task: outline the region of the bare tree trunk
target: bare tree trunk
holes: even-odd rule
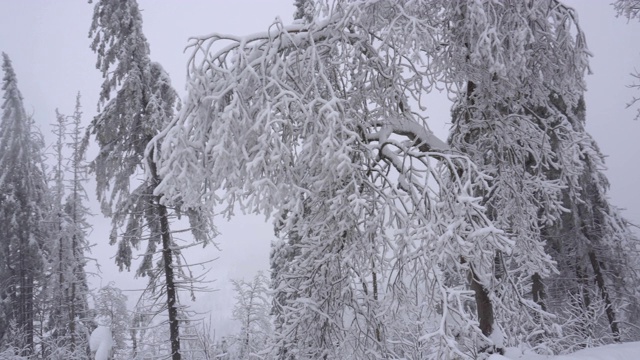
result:
[[[372,277],[373,293],[374,301],[377,306],[378,298],[378,285],[377,274],[375,270],[375,264],[373,260],[372,261]],[[380,323],[377,323],[376,325],[375,332],[376,340],[379,344],[382,340],[381,335]]]
[[[602,298],[605,303],[605,310],[614,339],[615,342],[620,342],[620,334],[616,317],[604,280],[604,279],[599,261],[598,261],[595,253],[592,249],[588,254],[595,275],[595,279],[600,291]]]
[[[479,280],[472,266],[469,273],[469,280],[471,289],[474,291],[475,295],[478,319],[480,329],[485,336],[489,337],[493,330],[494,316],[492,304],[487,291],[479,281]]]
[[[170,338],[172,353],[172,360],[181,360],[178,312],[176,302],[176,292],[172,260],[173,260],[173,252],[171,248],[171,236],[169,226],[167,208],[163,205],[158,204],[158,211],[160,218],[162,236],[163,256],[167,293],[167,301],[169,320],[170,334]]]
[[[546,311],[546,306],[545,301],[546,295],[544,291],[544,284],[540,275],[537,272],[532,275],[532,291],[533,301],[540,306],[543,311]]]
[[[69,325],[70,339],[71,351],[75,354],[76,346],[76,340],[75,336],[76,326],[75,322],[76,320],[76,293],[77,269],[77,265],[76,265],[79,260],[76,255],[77,239],[75,233],[72,237],[72,257],[74,262],[77,262],[73,266],[71,284],[70,306],[69,317]],[[75,211],[74,209],[73,221],[75,226],[76,218]]]
[[[172,360],[181,360],[179,326],[176,291],[174,278],[173,261],[173,254],[170,228],[169,224],[167,207],[160,203],[160,196],[156,196],[156,203],[160,224],[162,243],[162,253],[164,268],[166,286],[168,315],[169,319],[169,325]],[[157,173],[157,169],[156,165],[153,161],[149,161],[149,166],[154,183],[154,188],[158,185],[160,179]]]

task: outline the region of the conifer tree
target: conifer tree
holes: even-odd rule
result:
[[[33,120],[28,117],[24,108],[22,96],[18,88],[16,76],[10,58],[3,52],[2,69],[4,73],[2,88],[4,92],[0,125],[0,222],[2,229],[0,236],[0,296],[2,308],[0,318],[0,347],[11,345],[21,350],[19,355],[32,356],[34,349],[34,301],[43,267],[43,259],[42,246],[46,232],[43,221],[48,207],[47,187],[42,165],[42,138],[33,127]],[[10,322],[14,324],[13,331],[8,331]]]
[[[118,244],[116,262],[121,270],[130,269],[134,248],[138,248],[143,241],[147,242],[142,262],[136,272],[136,276],[149,276],[149,289],[167,297],[161,310],[167,310],[172,359],[180,360],[179,311],[178,289],[188,287],[189,279],[182,281],[184,268],[180,263],[180,250],[174,242],[169,223],[174,212],[169,205],[161,202],[155,188],[161,180],[154,157],[159,149],[152,140],[172,118],[178,106],[178,97],[161,65],[150,60],[148,42],[143,33],[141,13],[135,0],[113,1],[101,0],[96,3],[90,32],[93,37],[92,49],[98,54],[97,66],[104,78],[100,95],[101,110],[91,123],[87,135],[94,134],[100,151],[91,164],[91,169],[96,175],[98,197],[102,204],[102,212],[112,218],[111,244]],[[205,244],[209,242],[211,228],[208,220],[196,209],[187,209],[187,213],[196,243]],[[136,175],[144,178],[132,191],[130,184],[136,184]],[[161,256],[157,263],[153,256],[159,252]],[[154,269],[154,262],[159,266]]]
[[[556,157],[560,162],[558,168],[549,171],[552,177],[561,180],[564,185],[562,192],[562,205],[566,210],[561,213],[558,221],[543,227],[543,237],[547,242],[546,250],[558,264],[558,273],[550,276],[547,287],[550,295],[546,301],[547,309],[561,318],[561,323],[570,323],[572,309],[581,308],[583,316],[600,310],[606,320],[598,323],[592,319],[588,325],[597,329],[601,333],[591,343],[600,344],[636,339],[638,334],[634,327],[625,325],[634,322],[638,315],[637,291],[639,282],[637,260],[638,237],[634,235],[629,222],[621,216],[620,210],[611,204],[607,196],[609,184],[604,172],[604,158],[595,141],[585,130],[586,108],[583,98],[573,107],[567,106],[562,97],[557,95],[551,98],[551,106],[544,111],[539,110],[538,115],[554,119],[546,135],[551,139]],[[585,335],[583,346],[590,340]],[[566,337],[571,331],[563,331]]]
[[[68,282],[67,264],[71,261],[69,256],[71,252],[66,234],[67,219],[64,212],[63,203],[65,193],[64,178],[66,170],[64,150],[67,120],[65,116],[56,109],[56,121],[53,132],[56,136],[56,142],[54,146],[54,153],[55,163],[52,177],[53,183],[51,191],[52,195],[52,212],[48,219],[53,228],[51,232],[53,239],[47,244],[50,254],[50,278],[48,284],[50,312],[47,327],[54,343],[51,347],[66,348],[68,342],[66,327],[68,316],[68,305],[66,293]]]
[[[76,97],[76,102],[71,124],[70,139],[67,145],[71,153],[70,166],[70,178],[67,184],[68,193],[64,207],[65,213],[69,220],[70,248],[72,252],[70,265],[69,304],[70,308],[69,315],[69,330],[71,337],[72,351],[80,351],[84,349],[85,334],[88,328],[89,316],[89,309],[88,302],[89,290],[85,268],[87,261],[86,253],[90,250],[88,235],[91,228],[87,218],[90,214],[88,207],[85,205],[88,201],[84,185],[88,181],[85,157],[82,145],[83,137],[81,102],[81,97],[79,92]]]
[[[56,121],[53,132],[56,136],[54,151],[55,164],[51,176],[51,211],[47,221],[50,225],[50,240],[46,245],[49,261],[48,280],[45,285],[45,306],[47,315],[46,330],[42,335],[42,353],[50,357],[62,357],[74,359],[83,359],[88,356],[85,350],[87,346],[86,337],[89,328],[88,299],[89,292],[85,270],[86,258],[85,253],[89,248],[87,234],[90,227],[86,219],[89,212],[84,203],[87,199],[83,184],[86,180],[86,169],[82,147],[83,133],[80,94],[77,94],[75,109],[73,116],[67,116],[56,110]]]

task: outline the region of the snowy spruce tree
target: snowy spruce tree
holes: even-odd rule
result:
[[[3,52],[2,59],[3,80],[2,85],[3,94],[2,115],[0,122],[0,223],[2,227],[0,254],[0,350],[10,347],[18,349],[19,355],[28,357],[34,354],[34,303],[42,282],[44,254],[42,250],[46,232],[44,221],[48,207],[48,190],[43,170],[42,155],[43,142],[41,136],[33,126],[33,120],[27,114],[24,108],[22,96],[18,88],[16,75],[9,56]]]
[[[121,270],[130,269],[134,250],[146,241],[146,249],[142,254],[143,260],[136,272],[136,276],[148,276],[149,288],[158,294],[158,313],[167,311],[172,359],[180,359],[179,308],[178,290],[188,289],[193,279],[183,274],[186,265],[181,263],[180,247],[175,243],[170,226],[171,218],[180,214],[179,208],[171,209],[170,204],[179,205],[179,201],[172,203],[161,203],[156,187],[161,179],[155,159],[159,148],[152,140],[172,118],[179,103],[176,92],[171,86],[169,77],[160,64],[151,61],[149,55],[149,45],[142,31],[141,13],[135,0],[115,1],[96,1],[90,33],[93,38],[92,48],[98,55],[97,66],[104,78],[100,95],[101,112],[94,118],[87,132],[94,135],[99,147],[99,153],[90,165],[97,178],[97,195],[102,204],[103,213],[111,217],[113,226],[110,240],[111,244],[118,244],[116,262]],[[211,235],[211,224],[195,207],[186,211],[196,243],[207,244]]]
[[[594,328],[597,335],[586,335],[579,329],[573,336],[589,341],[594,345],[613,342],[637,340],[640,334],[633,324],[637,321],[639,314],[638,288],[640,284],[638,274],[638,249],[639,240],[632,230],[630,223],[621,215],[621,211],[610,203],[607,194],[609,184],[604,172],[604,158],[593,138],[587,134],[584,127],[586,111],[584,101],[580,100],[574,108],[567,107],[560,97],[556,96],[553,102],[556,115],[567,123],[554,128],[563,129],[564,140],[555,142],[560,159],[579,159],[578,163],[572,167],[576,173],[571,181],[565,181],[565,187],[562,191],[562,205],[566,210],[554,226],[544,227],[544,235],[547,240],[548,253],[557,261],[559,274],[550,276],[549,292],[553,294],[548,300],[549,310],[567,320],[560,323],[567,323],[572,308],[581,308],[583,315],[590,316],[595,313],[603,315],[598,319],[591,319],[589,326]],[[557,177],[561,168],[565,173],[569,166],[564,162],[555,172]],[[567,128],[571,129],[573,136],[568,136]],[[585,346],[590,344],[578,342],[577,346]],[[565,335],[572,332],[562,331]]]
[[[66,183],[67,189],[67,195],[64,205],[64,211],[69,220],[68,233],[70,238],[71,260],[69,267],[70,276],[68,297],[69,301],[69,331],[72,336],[71,340],[72,348],[84,348],[84,345],[76,345],[76,338],[80,343],[84,340],[83,336],[87,331],[87,327],[89,310],[88,303],[89,290],[85,268],[88,261],[87,254],[90,250],[89,237],[91,226],[88,222],[88,218],[91,214],[86,204],[88,200],[84,185],[88,181],[86,160],[82,144],[84,140],[82,122],[81,97],[79,92],[76,98],[75,110],[71,118],[69,141],[66,145],[71,155],[69,163],[69,172],[70,177]]]
[[[604,196],[601,168],[593,158],[599,156],[598,150],[584,130],[583,76],[587,66],[587,48],[573,10],[555,2],[536,2],[528,5],[516,4],[506,11],[498,12],[488,3],[480,10],[471,5],[458,15],[459,22],[453,28],[471,41],[460,43],[469,78],[455,105],[451,145],[466,154],[486,173],[491,176],[489,193],[481,194],[488,216],[514,240],[516,245],[510,254],[496,253],[496,267],[492,290],[499,299],[510,292],[512,282],[529,289],[533,304],[525,302],[525,311],[502,311],[502,323],[509,324],[514,314],[520,314],[517,326],[506,329],[512,341],[535,343],[551,329],[544,326],[545,298],[544,279],[556,273],[556,264],[576,264],[575,258],[586,259],[586,255],[577,250],[575,241],[593,249],[603,236],[583,224],[593,223],[588,212],[578,210],[585,204],[596,212],[609,207]],[[490,22],[493,15],[508,19],[520,17],[522,13],[538,20],[544,14],[550,14],[533,29],[522,31],[525,41],[521,44],[490,37],[496,49],[476,56],[468,48],[470,44],[487,41],[485,32],[477,32],[465,27],[468,18]],[[514,46],[522,46],[519,73],[507,78],[501,74],[514,70],[501,64],[503,53]],[[599,289],[606,307],[614,340],[619,336],[613,308],[604,281],[600,275]],[[509,20],[496,29],[505,33],[517,23]],[[580,233],[581,237],[558,233],[562,227]],[[557,298],[546,299],[555,303],[563,303],[567,296],[553,293]],[[494,309],[486,307],[487,323],[493,315]],[[555,33],[556,41],[547,41],[547,33]],[[605,236],[613,236],[619,227],[615,225]],[[598,261],[594,259],[593,267],[597,273]],[[592,245],[586,245],[589,237]]]

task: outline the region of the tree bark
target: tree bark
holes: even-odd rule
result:
[[[171,247],[172,243],[168,217],[168,212],[166,207],[160,203],[161,196],[156,196],[155,199],[160,224],[162,243],[162,250],[167,296],[167,304],[169,323],[171,350],[171,360],[181,360],[178,310],[176,304],[177,300],[174,276],[173,263],[173,251]],[[159,184],[160,179],[157,173],[157,169],[156,165],[153,161],[149,161],[151,174],[154,181],[154,189]]]
[[[600,291],[602,299],[605,303],[605,310],[609,323],[613,337],[615,342],[620,342],[620,334],[616,317],[615,312],[608,293],[599,261],[597,259],[595,252],[591,249],[588,254],[595,275],[595,279]]]
[[[486,289],[479,281],[479,280],[472,266],[469,273],[469,280],[471,289],[474,291],[475,295],[478,319],[479,321],[479,327],[483,334],[488,337],[490,336],[493,330],[494,317],[493,308],[489,295]]]
[[[537,272],[532,275],[532,291],[533,301],[540,306],[543,311],[546,311],[546,307],[545,300],[546,296],[544,290],[544,285],[541,277]]]

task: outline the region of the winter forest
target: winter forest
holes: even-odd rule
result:
[[[612,177],[606,165],[615,159],[600,148],[591,124],[640,121],[640,47],[637,42],[624,44],[638,61],[625,70],[620,83],[629,96],[613,101],[588,96],[594,87],[589,80],[598,55],[588,45],[605,27],[583,26],[576,1],[544,0],[284,0],[277,4],[245,5],[241,11],[259,20],[228,17],[242,29],[260,25],[255,32],[226,33],[209,21],[181,41],[184,49],[167,53],[182,66],[170,74],[154,54],[164,41],[153,41],[144,20],[170,1],[97,0],[81,3],[0,2],[0,43],[2,74],[0,133],[0,360],[43,359],[88,360],[162,359],[183,360],[224,359],[444,359],[603,360],[640,358],[640,215],[623,209],[613,194],[619,177],[636,187],[640,177],[632,151],[623,173]],[[70,80],[56,85],[68,90],[75,77],[82,85],[50,113],[39,112],[38,101],[58,99],[56,89],[43,86],[19,60],[48,45],[65,54],[64,67],[54,67],[56,55],[31,58]],[[61,10],[33,22],[59,20],[52,34],[82,26],[78,44],[71,35],[37,39],[13,23],[38,6],[83,8],[83,20]],[[640,29],[640,0],[615,0],[599,16],[602,24],[619,23],[629,32]],[[621,116],[593,116],[590,109],[597,101]],[[165,30],[198,20],[177,17],[160,22]],[[606,135],[631,149],[613,129]],[[227,4],[216,7],[224,18]],[[618,194],[636,192],[623,186]],[[240,231],[227,231],[235,221]]]

